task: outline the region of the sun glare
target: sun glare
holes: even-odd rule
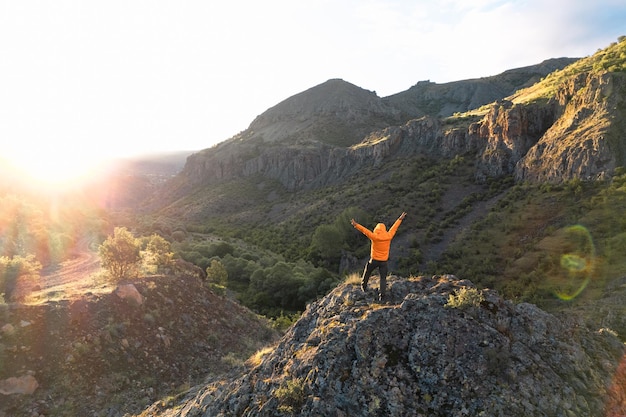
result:
[[[41,152],[37,153],[30,152],[19,155],[13,155],[10,159],[11,164],[20,174],[22,179],[32,185],[46,187],[50,189],[61,189],[78,186],[92,178],[101,170],[104,164],[104,160],[88,154],[71,154],[59,152]]]

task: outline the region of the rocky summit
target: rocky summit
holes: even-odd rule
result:
[[[270,353],[238,377],[192,390],[178,407],[160,413],[155,406],[143,415],[180,416],[441,416],[588,416],[624,415],[623,364],[624,346],[610,329],[586,329],[576,317],[556,317],[528,303],[513,304],[490,289],[478,290],[471,282],[450,275],[404,279],[392,276],[388,284],[390,301],[378,304],[374,293],[364,294],[356,282],[342,284],[321,300],[311,304]]]

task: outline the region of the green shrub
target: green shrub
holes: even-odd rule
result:
[[[271,327],[283,333],[293,324],[300,318],[301,314],[297,313],[289,315],[285,315],[281,310],[281,313],[277,318],[270,319]]]
[[[22,256],[16,255],[11,257],[3,256],[0,257],[0,294],[4,294],[4,298],[10,300],[17,283],[18,278],[23,277],[33,278],[38,276],[42,266],[40,262],[32,255]]]
[[[450,294],[447,302],[444,307],[463,309],[471,307],[479,307],[482,302],[484,301],[484,297],[481,291],[475,288],[464,287],[462,289],[455,291],[455,295]]]
[[[295,379],[289,380],[274,391],[274,395],[279,402],[278,411],[294,415],[299,412],[305,400],[304,380],[300,377]]]
[[[207,276],[207,280],[211,283],[223,286],[227,284],[228,277],[228,273],[225,267],[220,261],[216,259],[212,259],[210,265],[206,270]]]
[[[133,236],[131,232],[124,227],[115,227],[113,236],[109,236],[99,247],[99,253],[101,260],[102,267],[108,271],[112,280],[117,283],[124,278],[129,278],[136,274],[137,268],[141,260],[141,242]]]

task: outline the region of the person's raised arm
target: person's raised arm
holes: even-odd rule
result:
[[[354,227],[366,236],[371,239],[372,237],[372,232],[368,229],[357,222],[353,219],[351,219],[351,223],[353,227]]]
[[[402,221],[405,217],[407,213],[405,212],[404,211],[394,223],[390,229],[389,228],[389,233],[392,233],[390,234],[395,235],[396,232]]]

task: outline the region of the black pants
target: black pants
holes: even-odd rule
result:
[[[362,286],[363,290],[367,289],[368,282],[371,275],[374,269],[378,268],[380,276],[380,287],[379,291],[381,300],[385,298],[386,290],[386,279],[388,272],[388,265],[387,261],[382,261],[371,259],[366,265],[362,277]]]

